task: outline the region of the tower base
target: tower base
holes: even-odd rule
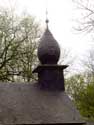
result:
[[[65,89],[64,83],[64,79],[63,70],[69,66],[66,65],[41,65],[37,67],[33,72],[34,73],[38,73],[38,82],[41,88],[45,89],[54,90],[60,90],[64,91]]]

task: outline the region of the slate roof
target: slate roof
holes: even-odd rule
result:
[[[15,124],[37,124],[56,123],[81,123],[82,121],[78,111],[76,109],[72,102],[69,98],[65,92],[55,91],[46,91],[42,90],[39,88],[37,83],[28,84],[22,83],[0,83],[0,121],[1,125],[10,124],[8,125]]]

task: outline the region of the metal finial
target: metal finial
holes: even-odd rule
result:
[[[48,29],[48,22],[49,24],[48,16],[48,12],[46,7],[46,22],[45,20],[46,24],[46,25]]]

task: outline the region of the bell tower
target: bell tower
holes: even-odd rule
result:
[[[63,73],[64,69],[68,67],[67,65],[58,65],[58,63],[60,55],[60,48],[58,43],[55,39],[50,31],[48,25],[49,21],[50,20],[46,19],[46,28],[44,33],[39,42],[38,51],[38,56],[40,63],[40,65],[32,72],[37,73],[38,73],[38,83],[42,89],[57,90],[63,91],[65,90],[64,81],[64,75]]]

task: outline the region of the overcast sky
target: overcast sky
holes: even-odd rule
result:
[[[87,41],[90,41],[90,37],[88,37],[88,35],[81,33],[80,34],[78,33],[73,29],[74,25],[74,19],[79,18],[79,17],[76,12],[76,8],[75,4],[73,4],[72,0],[0,0],[0,6],[8,7],[8,8],[12,7],[16,9],[17,13],[19,14],[24,11],[25,11],[31,14],[32,15],[36,16],[36,18],[40,21],[42,26],[45,26],[45,17],[46,19],[45,11],[47,6],[48,12],[48,17],[50,22],[49,23],[49,28],[53,34],[56,39],[59,43],[62,49],[63,47],[72,50],[73,54],[77,56],[85,55],[87,51],[90,47],[90,42]]]

